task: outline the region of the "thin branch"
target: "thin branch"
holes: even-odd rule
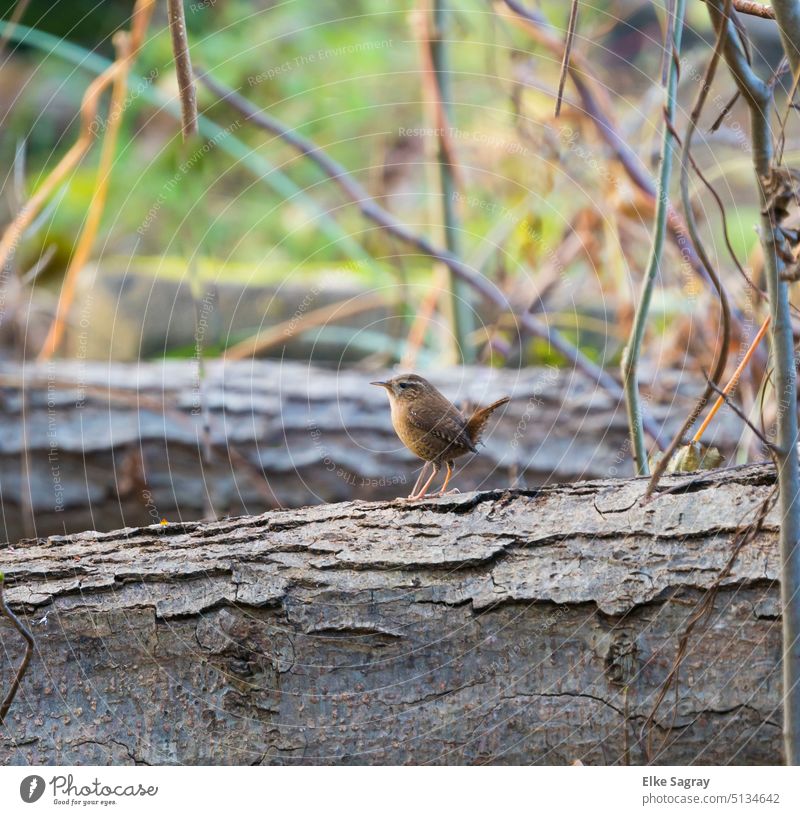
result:
[[[737,384],[740,377],[766,332],[770,323],[771,318],[768,316],[764,321],[752,342],[724,389],[720,390],[712,378],[707,378],[711,389],[718,394],[718,398],[694,435],[692,441],[699,442],[710,423],[730,393]]]
[[[566,81],[569,70],[570,60],[577,24],[579,0],[572,0],[568,25],[566,41],[565,42],[555,108],[554,114],[557,118],[560,114]]]
[[[720,214],[723,236],[727,251],[740,275],[750,290],[758,299],[766,301],[768,296],[755,284],[741,264],[731,243],[725,206],[718,192],[708,180],[690,152],[686,154],[693,170],[702,182],[717,204]],[[691,202],[687,200],[683,202],[685,207],[691,208]]]
[[[31,633],[8,606],[5,600],[3,592],[4,576],[0,571],[0,613],[9,619],[14,627],[26,641],[26,647],[24,657],[17,670],[8,692],[0,705],[0,726],[4,725],[5,719],[17,693],[31,660],[35,643]]]
[[[2,57],[14,31],[25,13],[31,0],[17,0],[12,13],[9,19],[8,24],[0,38],[0,57]],[[2,64],[6,64],[4,59]]]
[[[754,123],[754,162],[762,211],[762,242],[765,258],[765,269],[772,313],[772,345],[775,373],[775,391],[778,402],[776,458],[781,504],[780,550],[782,567],[781,584],[783,646],[783,700],[784,710],[783,731],[787,765],[800,765],[800,464],[797,451],[798,437],[797,390],[793,332],[789,299],[789,284],[783,274],[787,249],[783,233],[767,203],[764,181],[774,171],[770,133],[770,98],[760,107],[751,104],[752,117],[758,124],[758,134]],[[796,0],[772,0],[781,39],[793,77],[800,75],[800,2]]]
[[[454,186],[463,187],[463,179],[461,170],[457,160],[450,127],[451,105],[447,58],[443,48],[444,25],[442,25],[443,3],[436,0],[434,30],[431,30],[431,10],[428,2],[422,1],[418,12],[418,35],[421,45],[420,54],[422,66],[422,82],[424,94],[430,99],[434,113],[433,118],[439,141],[441,159],[450,169],[453,175]]]
[[[58,244],[52,243],[41,253],[39,257],[30,269],[20,276],[20,280],[23,285],[27,285],[35,281],[40,274],[45,270],[55,255],[58,249]]]
[[[730,311],[727,296],[716,271],[707,254],[698,230],[689,194],[688,181],[692,139],[715,74],[727,36],[727,26],[722,26],[718,31],[713,53],[706,70],[695,105],[692,110],[683,143],[681,157],[680,187],[684,211],[691,240],[708,276],[712,279],[720,301],[722,317],[722,339],[711,379],[715,384],[719,382],[726,368],[730,338]],[[679,446],[683,443],[684,436],[700,416],[713,392],[707,383],[702,395],[682,424],[656,466],[646,490],[644,498],[649,499]],[[724,17],[728,21],[731,10],[731,0],[724,0]]]
[[[198,133],[196,96],[184,14],[183,0],[168,0],[168,14],[176,72],[180,96],[182,116],[182,132],[184,141]]]
[[[664,107],[664,124],[653,241],[647,266],[642,282],[642,291],[635,315],[628,343],[623,356],[622,367],[631,442],[637,474],[644,475],[648,472],[647,454],[640,416],[641,410],[638,376],[638,366],[655,280],[661,264],[666,230],[669,186],[672,169],[672,121],[674,116],[677,86],[679,74],[679,59],[685,12],[686,0],[677,0],[674,20],[670,20],[665,35],[665,50],[669,55],[668,75]]]
[[[768,86],[758,76],[754,71],[748,59],[738,32],[730,19],[726,21],[723,15],[723,0],[706,0],[710,15],[717,31],[725,24],[728,30],[724,40],[722,54],[730,70],[739,91],[749,104],[754,103],[760,106],[771,105]]]
[[[797,76],[800,69],[800,3],[796,0],[773,0],[772,5],[780,36],[793,76]]]
[[[766,19],[775,20],[775,14],[774,9],[767,5],[749,0],[733,0],[733,5],[736,11],[741,13]]]
[[[117,60],[122,66],[115,76],[108,119],[104,133],[101,154],[96,174],[95,188],[90,201],[86,219],[63,280],[55,314],[38,356],[39,361],[46,361],[56,352],[63,337],[68,316],[71,308],[80,274],[90,256],[100,225],[105,206],[110,178],[114,163],[118,138],[123,116],[128,74],[131,63],[130,36],[124,31],[118,31],[114,37]]]
[[[761,442],[768,451],[774,451],[774,446],[766,437],[763,432],[752,423],[745,413],[730,397],[728,388],[724,389],[720,389],[711,379],[707,377],[710,386],[715,393],[717,393],[720,404],[726,404],[751,431]]]
[[[738,101],[740,94],[738,90],[736,90],[728,101],[715,121],[714,121],[709,129],[711,133],[716,132],[720,127],[731,111],[736,102]]]
[[[782,162],[785,145],[785,132],[792,109],[796,109],[796,105],[793,102],[796,93],[800,84],[800,66],[794,73],[791,87],[786,100],[786,109],[783,117],[779,117],[780,127],[778,139],[777,138],[778,146],[776,160],[777,164]]]
[[[772,350],[777,404],[777,423],[774,453],[778,475],[781,516],[780,534],[782,622],[783,632],[783,676],[784,742],[787,764],[800,765],[800,465],[797,452],[798,429],[796,376],[788,283],[782,276],[787,249],[785,239],[768,199],[767,188],[775,173],[771,124],[772,106],[772,88],[756,75],[735,35],[732,25],[723,15],[720,0],[706,0],[714,28],[728,27],[723,56],[750,111],[753,162],[761,213],[760,237],[764,253],[765,275],[770,302]],[[794,77],[800,68],[800,3],[795,0],[774,0],[773,7],[784,49]]]
[[[355,297],[343,302],[336,302],[313,310],[299,317],[294,317],[265,329],[227,349],[223,354],[224,358],[230,360],[249,359],[293,336],[304,333],[312,328],[326,325],[332,321],[344,318],[387,305],[387,299],[380,291],[360,297]]]
[[[656,187],[654,181],[644,168],[640,159],[613,124],[610,117],[597,101],[603,90],[592,81],[593,69],[583,61],[578,53],[572,52],[570,60],[569,75],[581,99],[584,111],[597,127],[599,133],[634,184],[651,199],[656,200]],[[527,8],[518,0],[494,0],[501,14],[507,19],[522,28],[539,43],[560,57],[562,52],[562,46],[559,40],[550,33],[550,25],[540,12]],[[687,228],[679,212],[668,202],[668,225],[670,237],[684,259],[707,286],[713,285],[687,237]],[[741,316],[736,312],[736,329],[741,330]],[[511,14],[500,8],[501,1]]]
[[[433,106],[438,145],[437,157],[441,195],[445,245],[448,251],[457,256],[461,254],[460,226],[457,208],[457,191],[463,184],[451,133],[452,109],[452,91],[449,67],[447,36],[450,13],[447,6],[448,0],[433,0],[433,31],[431,27],[430,10],[427,2],[423,2],[420,11],[422,49],[425,84]],[[469,289],[451,271],[447,270],[455,350],[455,357],[464,363],[474,363],[476,355],[471,336],[475,329],[475,319],[469,299]]]
[[[673,54],[672,50],[669,46],[674,40],[675,4],[676,0],[665,0],[666,22],[666,28],[664,36],[664,45],[661,56],[661,84],[665,89],[668,83],[669,67],[671,63]]]
[[[247,120],[278,137],[315,163],[339,188],[351,203],[356,205],[364,216],[425,255],[446,265],[458,277],[469,285],[487,301],[501,311],[512,313],[523,329],[532,335],[547,340],[561,355],[615,398],[623,399],[623,389],[611,376],[568,342],[559,332],[527,312],[515,313],[505,294],[488,279],[479,274],[453,254],[436,246],[425,237],[417,234],[374,201],[363,186],[348,174],[346,169],[311,141],[292,130],[273,117],[257,108],[239,94],[200,70],[197,77],[210,91],[226,102]],[[658,438],[658,426],[650,415],[644,415],[643,427],[654,439]]]

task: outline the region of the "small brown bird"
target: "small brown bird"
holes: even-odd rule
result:
[[[467,418],[427,380],[415,374],[402,374],[388,380],[369,383],[385,388],[390,400],[392,422],[395,430],[405,446],[426,462],[408,499],[412,500],[424,497],[444,462],[447,469],[443,485],[437,495],[443,495],[452,476],[454,459],[469,452],[477,452],[476,446],[490,416],[496,409],[509,401],[510,397],[504,397],[486,407],[477,409]],[[433,472],[420,490],[420,485],[429,463],[433,465]]]

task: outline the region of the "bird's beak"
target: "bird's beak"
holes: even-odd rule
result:
[[[390,387],[390,383],[385,381],[376,381],[369,384],[374,385],[375,385],[383,387],[388,389]]]

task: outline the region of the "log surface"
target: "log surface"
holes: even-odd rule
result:
[[[269,509],[359,499],[376,500],[408,495],[421,462],[401,445],[391,426],[387,396],[368,381],[387,377],[387,372],[332,371],[292,362],[208,362],[202,382],[193,360],[135,365],[81,361],[0,366],[0,480],[3,511],[0,539],[8,540],[93,529],[106,530],[167,520],[208,520],[227,515],[256,514]],[[509,371],[482,368],[445,370],[428,375],[456,403],[486,404],[507,394],[513,401],[492,417],[478,455],[459,459],[454,484],[464,491],[540,485],[594,478],[624,477],[632,474],[625,408],[577,373],[552,367]],[[643,377],[643,391],[650,411],[665,428],[665,437],[675,431],[704,385],[685,371],[663,371],[651,384]],[[707,440],[731,455],[743,427],[732,411],[723,410]]]
[[[731,556],[739,528],[752,522],[773,491],[774,471],[765,465],[664,479],[662,493],[644,507],[639,503],[646,481],[593,481],[522,491],[488,491],[406,503],[355,502],[270,512],[259,516],[53,537],[0,548],[9,601],[28,621],[37,639],[37,653],[0,737],[0,762],[15,764],[179,763],[192,764],[566,764],[579,760],[588,764],[672,764],[777,763],[781,762],[777,508],[771,508],[761,531],[743,546],[716,596],[711,615],[690,640],[676,695],[671,691],[656,715],[647,755],[641,729],[673,661],[686,620]],[[6,620],[1,620],[3,688],[23,651]]]

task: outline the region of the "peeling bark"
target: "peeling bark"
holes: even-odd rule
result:
[[[168,520],[197,520],[326,502],[385,499],[408,494],[421,463],[400,444],[392,428],[385,394],[367,383],[379,374],[323,370],[292,362],[209,363],[202,387],[192,361],[133,365],[61,361],[56,365],[0,366],[0,481],[5,541],[92,528],[104,530]],[[482,403],[510,394],[513,401],[493,418],[479,455],[459,460],[455,484],[463,490],[539,486],[544,484],[632,474],[625,409],[583,377],[557,368],[529,369],[517,372],[470,368],[435,373],[431,378],[449,398]],[[684,372],[660,372],[656,381],[642,388],[650,411],[671,435],[703,385]],[[730,455],[738,441],[742,424],[729,410],[714,423],[712,442]]]
[[[640,729],[673,662],[679,636],[697,601],[729,559],[737,529],[751,521],[774,488],[774,469],[765,465],[663,479],[661,494],[643,507],[638,502],[648,481],[593,481],[530,490],[463,494],[413,503],[346,503],[280,511],[208,523],[184,523],[52,537],[1,549],[9,602],[32,625],[38,651],[0,737],[0,763],[373,764],[400,763],[603,764],[644,763]],[[772,508],[760,533],[745,545],[720,588],[708,624],[692,637],[675,694],[670,693],[655,718],[652,761],[661,764],[773,764],[781,761],[778,511]],[[4,620],[1,682],[7,683],[21,649]]]

